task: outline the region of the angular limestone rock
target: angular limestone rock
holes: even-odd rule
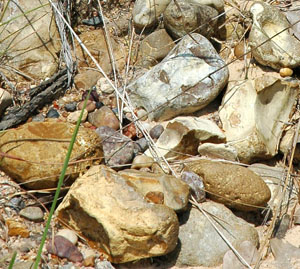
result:
[[[261,178],[253,172],[244,167],[236,165],[206,160],[199,160],[187,163],[186,164],[186,170],[194,172],[203,178],[204,185],[209,197],[216,202],[223,203],[224,205],[244,211],[251,211],[256,210],[261,206],[265,206],[271,197],[271,193],[268,187],[265,183],[262,178]]]
[[[211,158],[223,159],[233,161],[237,161],[238,158],[236,157],[238,156],[237,151],[235,148],[227,144],[221,143],[222,144],[208,143],[204,143],[198,146],[198,152],[201,156],[205,156]]]
[[[278,8],[267,4],[261,1],[262,2],[255,2],[251,7],[250,11],[252,14],[253,22],[249,38],[249,45],[254,49],[252,53],[254,57],[260,64],[271,67],[278,70],[282,67],[294,68],[300,65],[300,43],[298,39],[289,33],[289,27],[290,25],[285,16]],[[287,29],[275,37],[273,36],[285,29]],[[270,37],[272,40],[267,41]],[[264,45],[259,46],[260,44]]]
[[[143,196],[137,192],[133,184],[112,170],[104,166],[93,166],[81,177],[77,179],[60,205],[57,210],[57,215],[79,233],[86,238],[92,247],[101,251],[107,254],[110,261],[117,263],[123,263],[148,257],[163,255],[173,250],[177,243],[179,226],[177,217],[174,211],[168,207],[158,204],[147,203]]]
[[[138,192],[145,196],[149,193],[154,192],[162,192],[164,199],[164,205],[168,206],[177,212],[181,211],[186,209],[188,203],[190,192],[189,187],[186,183],[179,179],[173,176],[162,174],[158,174],[140,171],[132,169],[127,169],[118,173],[128,180],[134,185]]]
[[[231,83],[223,99],[219,112],[220,117],[226,137],[228,143],[237,149],[239,160],[246,163],[252,162],[258,159],[267,159],[277,154],[280,140],[286,122],[288,122],[292,114],[299,89],[298,83],[294,81],[283,80],[268,76],[264,76],[253,80],[248,80],[236,83]]]
[[[51,188],[56,187],[70,142],[73,133],[75,128],[73,124],[61,122],[33,122],[25,124],[18,128],[5,131],[0,137],[0,151],[10,156],[1,158],[0,169],[6,173],[19,183],[25,183],[26,187],[34,189]],[[79,130],[74,147],[72,152],[69,166],[67,170],[68,181],[65,183],[70,183],[77,177],[79,173],[84,171],[91,165],[92,161],[90,160],[72,163],[72,161],[76,161],[85,159],[98,158],[101,160],[103,157],[102,147],[98,135],[92,130],[83,128],[79,128]]]
[[[173,157],[183,158],[179,153],[189,154],[192,155],[196,155],[198,146],[200,142],[207,142],[220,143],[225,142],[225,135],[213,121],[208,120],[190,116],[184,117],[178,117],[168,123],[165,130],[159,138],[156,144],[158,151],[164,156],[168,158]]]
[[[164,60],[129,85],[127,89],[129,93],[133,105],[137,108],[144,108],[149,114],[148,118],[160,121],[169,119],[178,115],[191,113],[201,109],[207,105],[217,97],[226,84],[228,79],[228,68],[225,67],[221,69],[225,64],[209,41],[204,37],[199,34],[194,33],[189,36],[184,37],[168,55]]]

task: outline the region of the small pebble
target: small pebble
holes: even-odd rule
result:
[[[154,161],[153,158],[150,157],[145,155],[137,155],[133,160],[131,167],[133,169],[147,168],[151,167]]]
[[[299,225],[300,223],[300,208],[298,208],[295,213],[294,216],[294,223],[295,225]]]
[[[148,117],[147,116],[148,114],[146,110],[142,109],[138,109],[136,113],[139,120],[143,120],[143,121],[147,120]]]
[[[45,118],[42,114],[38,114],[38,115],[33,116],[32,121],[33,122],[44,122]]]
[[[36,222],[42,222],[44,217],[44,214],[40,207],[26,207],[19,212],[20,216],[29,220]]]
[[[59,118],[60,116],[60,115],[56,109],[54,108],[52,108],[47,112],[46,117],[47,118]]]
[[[285,77],[292,76],[293,74],[293,70],[289,68],[281,68],[279,72],[281,77]]]
[[[181,176],[182,181],[183,181],[189,185],[191,189],[192,193],[192,194],[195,198],[197,202],[201,202],[205,201],[205,190],[203,181],[201,177],[195,173],[190,171],[184,171]]]
[[[95,102],[90,100],[87,100],[87,104],[85,109],[89,112],[93,112],[96,108],[97,107]],[[81,101],[78,105],[78,110],[82,110],[85,101]]]
[[[114,92],[114,88],[112,88],[112,86],[107,82],[106,78],[102,77],[104,78],[100,78],[97,83],[100,87],[100,89],[103,93],[110,94]]]
[[[96,108],[99,109],[105,105],[100,101],[98,102],[96,102]]]
[[[163,132],[164,131],[164,127],[161,125],[157,125],[155,126],[151,129],[149,133],[152,139],[158,139]]]
[[[77,104],[76,102],[73,102],[66,104],[64,107],[67,112],[74,112],[76,110]]]
[[[148,142],[147,142],[146,138],[142,138],[138,140],[135,143],[135,150],[138,154],[138,152],[143,153],[149,148]]]
[[[30,250],[31,246],[25,243],[26,244],[22,244],[18,249],[21,251],[19,252],[28,253]]]
[[[25,203],[22,197],[18,196],[16,197],[12,197],[14,198],[10,199],[6,205],[7,206],[19,212],[21,209],[25,208]]]
[[[109,107],[105,106],[104,106],[100,108],[100,109],[88,114],[88,121],[93,125],[97,127],[103,126],[107,126],[115,130],[118,130],[120,126],[119,125],[119,121],[113,112]]]
[[[96,102],[99,102],[99,94],[97,92],[96,87],[93,87],[92,91],[91,91],[89,96],[89,100]],[[85,91],[82,95],[82,100],[83,102],[86,98],[88,94],[89,90]]]
[[[76,245],[78,240],[78,238],[75,232],[69,229],[63,229],[58,231],[57,235],[62,236],[67,239],[71,242],[72,242],[73,245]]]
[[[81,112],[81,110],[77,110],[79,111],[72,112],[68,115],[67,120],[68,122],[73,123],[77,123],[78,120],[80,116]],[[88,112],[85,108],[83,114],[81,121],[81,122],[85,122],[87,118],[88,114]]]
[[[95,256],[88,256],[88,257],[84,259],[83,264],[85,267],[94,267],[95,265]]]

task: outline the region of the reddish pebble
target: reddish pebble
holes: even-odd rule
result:
[[[89,112],[93,112],[96,108],[96,103],[93,101],[89,100],[87,101],[86,110]],[[78,106],[78,110],[82,110],[84,103],[84,101],[83,101],[79,103]]]
[[[119,128],[119,121],[112,110],[108,107],[107,106],[103,106],[98,110],[94,111],[94,112],[89,114],[88,119],[89,122],[96,127],[107,126],[115,130],[118,130]]]

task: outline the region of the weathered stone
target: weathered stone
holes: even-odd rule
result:
[[[286,122],[288,122],[292,114],[299,89],[298,82],[282,80],[265,75],[254,80],[248,80],[236,83],[230,84],[222,102],[219,112],[220,117],[227,140],[231,146],[235,147],[237,151],[239,160],[247,163],[252,162],[258,159],[267,159],[277,154],[280,140]]]
[[[290,25],[285,16],[278,8],[261,1],[253,4],[250,10],[253,18],[253,23],[249,37],[249,44],[253,49],[252,54],[254,57],[260,64],[271,67],[278,70],[282,67],[294,68],[300,65],[300,43],[298,39],[289,33],[288,29]],[[273,36],[285,29],[287,30],[276,36]],[[267,41],[270,37],[272,39]]]
[[[89,122],[96,127],[107,126],[115,130],[118,130],[120,126],[119,123],[119,121],[112,110],[109,107],[105,106],[104,106],[99,109],[91,113],[89,113],[88,118]]]
[[[147,168],[151,167],[154,161],[153,158],[145,155],[138,155],[133,159],[131,167],[133,169]]]
[[[72,112],[68,115],[67,120],[68,122],[73,123],[77,123],[77,122],[79,119],[81,112],[81,110],[77,110],[79,111]],[[88,112],[85,108],[83,114],[83,115],[81,119],[81,122],[85,122],[87,118],[88,114]]]
[[[110,166],[114,166],[117,168],[119,165],[130,164],[134,156],[134,144],[132,140],[111,128],[107,126],[103,126],[96,129],[96,132],[100,137],[102,141],[105,160],[106,164]]]
[[[205,216],[196,208],[192,208],[190,212],[185,212],[180,218],[180,222],[181,224],[179,232],[180,247],[175,250],[174,254],[177,254],[176,265],[181,267],[188,266],[215,266],[221,263],[224,255],[229,249],[229,247],[217,232]],[[236,217],[231,211],[222,205],[211,201],[200,204],[200,207],[204,210],[220,231],[232,244],[235,247],[239,246],[243,241],[247,240],[251,242],[254,246],[258,246],[258,234],[254,227],[252,227],[246,222],[240,218]]]
[[[27,123],[18,128],[9,130],[2,134],[0,138],[1,151],[15,158],[2,157],[0,166],[1,170],[18,182],[25,183],[26,187],[36,189],[52,188],[57,186],[57,182],[67,153],[69,144],[75,128],[75,125],[69,123],[53,122],[37,122]],[[89,129],[79,128],[79,130],[70,159],[74,161],[96,158],[103,158],[102,146],[99,138],[95,132]],[[64,184],[70,184],[78,176],[79,172],[85,171],[87,167],[91,165],[92,160],[87,160],[69,164],[66,174],[68,179]]]
[[[194,172],[203,178],[204,185],[209,197],[213,200],[239,210],[246,211],[251,211],[256,210],[260,207],[266,205],[271,196],[269,188],[261,178],[253,172],[244,167],[236,165],[206,160],[198,160],[192,162],[186,163],[187,170]]]
[[[78,241],[78,238],[75,232],[69,229],[62,229],[58,231],[56,235],[58,236],[62,236],[68,240],[74,245],[76,245]]]
[[[110,261],[117,263],[122,263],[143,258],[163,255],[173,250],[176,246],[178,234],[178,221],[175,212],[171,209],[163,205],[151,204],[146,202],[143,196],[136,191],[134,185],[113,170],[103,166],[93,166],[82,177],[78,178],[72,186],[57,210],[58,217],[67,222],[73,229],[86,238],[93,248],[100,250],[108,255]]]
[[[238,159],[237,156],[237,150],[233,147],[230,145],[222,143],[221,144],[209,143],[204,143],[198,146],[198,153],[202,156],[206,156],[206,157],[223,159],[232,161],[236,161]]]
[[[149,135],[150,135],[152,139],[158,139],[163,132],[164,131],[164,127],[160,124],[158,125],[157,125],[152,128],[151,129],[149,133]]]
[[[5,221],[5,225],[6,225],[8,230],[7,232],[9,236],[19,236],[24,238],[28,238],[30,234],[30,232],[29,230],[24,223],[10,219],[6,219]]]
[[[211,102],[219,94],[226,84],[228,79],[228,68],[225,67],[218,71],[215,71],[226,65],[211,44],[206,38],[198,34],[194,33],[189,36],[184,37],[168,55],[164,60],[129,85],[127,89],[129,93],[133,105],[137,108],[142,107],[149,113],[148,118],[156,120],[166,120],[178,115],[183,114],[191,113],[201,109]]]
[[[154,32],[149,35],[144,39],[142,40],[139,51],[137,64],[142,65],[142,66],[147,68],[151,67],[155,65],[163,59],[170,51],[175,45],[175,44],[172,39],[168,34],[165,29],[161,29],[159,30]]]
[[[151,0],[147,1],[141,0],[137,0],[134,5],[133,12],[132,10],[133,16],[133,22],[135,27],[141,30],[145,27],[149,27],[154,25],[157,21],[159,16],[163,13],[166,8],[171,1],[172,0]]]
[[[39,222],[43,221],[44,214],[42,210],[38,207],[26,207],[19,212],[20,216],[21,216],[27,219],[32,221]]]
[[[128,169],[118,172],[133,184],[138,192],[145,196],[150,192],[159,192],[163,193],[164,197],[164,204],[169,207],[178,212],[186,209],[188,202],[190,193],[189,186],[184,182],[180,180],[173,176],[162,174],[158,174],[145,172],[132,169]]]
[[[2,117],[3,113],[7,107],[11,105],[13,102],[12,96],[5,90],[1,88],[0,89],[0,118]]]
[[[167,157],[167,158],[172,157],[183,158],[179,153],[189,154],[192,155],[196,155],[198,146],[200,142],[209,142],[220,143],[225,141],[225,136],[224,134],[215,123],[209,120],[195,117],[188,116],[186,117],[178,117],[168,123],[165,130],[162,134],[158,140],[156,144],[157,148],[161,155]],[[150,154],[150,152],[146,152],[146,154]]]
[[[189,171],[184,171],[181,176],[182,181],[183,181],[189,185],[191,190],[191,193],[196,200],[197,202],[201,202],[205,201],[206,197],[204,185],[203,180],[200,176],[193,172]]]
[[[171,2],[168,6],[164,12],[164,23],[165,27],[172,36],[177,39],[182,37],[188,34],[188,33],[195,32],[200,34],[209,39],[213,34],[217,32],[218,20],[218,14],[217,10],[209,6],[197,3],[193,3],[193,1],[177,0]]]

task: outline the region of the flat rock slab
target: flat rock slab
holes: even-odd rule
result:
[[[256,210],[261,206],[265,206],[271,197],[271,193],[268,187],[261,177],[248,169],[242,166],[225,163],[206,160],[198,160],[186,164],[186,170],[192,171],[194,172],[203,178],[205,189],[208,193],[208,197],[215,201],[236,209],[244,211],[251,211]]]
[[[51,188],[56,187],[61,171],[75,127],[75,125],[69,123],[68,122],[35,122],[27,123],[18,128],[5,131],[0,137],[0,151],[12,157],[2,157],[0,165],[0,169],[6,173],[15,180],[20,183],[26,183],[26,187],[34,189]],[[71,160],[75,161],[90,158],[98,158],[101,160],[103,157],[102,147],[98,135],[92,130],[80,127],[71,156]],[[93,161],[84,161],[70,164],[67,170],[68,180],[65,184],[73,182],[80,172],[86,171],[86,167],[90,166]]]
[[[106,254],[111,262],[118,263],[123,263],[148,257],[164,255],[170,252],[176,247],[178,236],[179,225],[177,217],[174,211],[165,205],[148,203],[140,193],[134,188],[133,184],[108,167],[102,166],[93,166],[81,177],[77,179],[60,205],[57,210],[57,215],[79,233],[86,238],[92,247]]]
[[[226,84],[228,79],[228,68],[224,66],[225,64],[209,41],[205,37],[195,33],[190,36],[185,36],[174,48],[161,63],[158,64],[146,73],[130,84],[127,89],[129,93],[133,105],[138,108],[142,107],[149,113],[148,117],[157,121],[167,120],[178,115],[192,113],[204,107],[217,97]]]
[[[130,181],[143,196],[148,197],[151,193],[158,192],[162,193],[163,197],[164,204],[177,212],[184,210],[187,208],[190,192],[189,187],[186,183],[181,180],[169,175],[152,173],[140,171],[132,169],[127,169],[119,172],[122,176]]]

